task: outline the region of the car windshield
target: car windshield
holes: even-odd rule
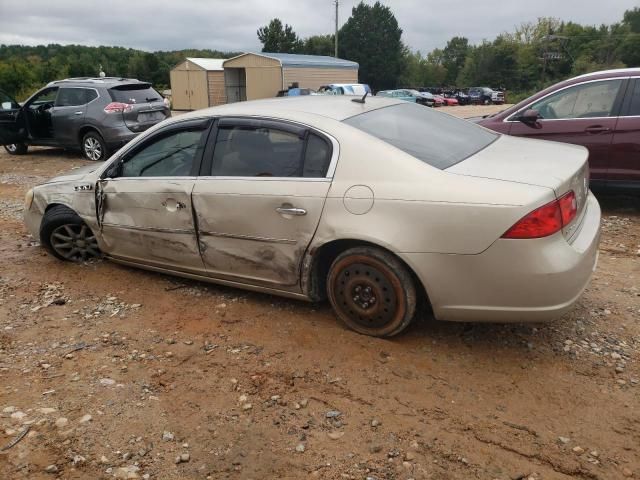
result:
[[[441,169],[448,168],[485,148],[498,138],[496,134],[464,120],[445,114],[440,113],[416,104],[405,103],[374,110],[348,118],[344,122],[390,144],[432,166]]]
[[[109,91],[113,101],[130,104],[138,104],[143,103],[158,102],[162,101],[161,95],[157,92],[148,84],[140,83],[142,84],[136,84],[124,85],[112,88]]]

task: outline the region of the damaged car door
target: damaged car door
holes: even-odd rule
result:
[[[333,143],[327,136],[297,124],[254,118],[221,118],[212,131],[202,170],[193,191],[193,201],[200,238],[202,254],[208,275],[221,279],[298,290],[301,264],[305,252],[317,228],[331,182]]]
[[[98,222],[101,228],[102,250],[108,255],[117,259],[159,267],[198,273],[205,273],[198,246],[191,201],[191,196],[211,121],[196,120],[176,123],[155,133],[140,144],[127,151],[106,170],[96,188]]]

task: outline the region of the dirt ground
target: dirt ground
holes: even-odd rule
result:
[[[556,322],[542,325],[453,324],[426,320],[416,322],[407,333],[391,340],[372,339],[349,331],[336,320],[328,307],[199,283],[128,268],[104,260],[76,266],[51,258],[26,232],[21,221],[23,195],[30,186],[85,163],[78,154],[35,148],[27,156],[15,157],[0,151],[0,479],[91,479],[124,478],[179,479],[500,479],[616,479],[640,476],[640,200],[627,196],[599,196],[603,207],[603,235],[598,270],[575,310]],[[496,107],[451,107],[442,110],[463,116],[483,114]]]

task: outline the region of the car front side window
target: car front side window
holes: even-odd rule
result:
[[[557,119],[572,119],[602,117],[608,117],[613,115],[613,108],[623,81],[622,79],[616,79],[586,83],[570,87],[549,96],[532,104],[529,108],[538,111],[542,119],[552,120]]]
[[[206,129],[185,129],[164,134],[159,134],[160,138],[145,146],[123,161],[121,171],[117,176],[122,177],[164,177],[191,176],[195,160],[201,153]]]

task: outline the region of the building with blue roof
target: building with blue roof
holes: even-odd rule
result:
[[[308,88],[316,90],[325,85],[337,83],[358,83],[358,63],[342,59],[326,56],[261,52],[257,53],[250,52],[223,61],[226,99],[227,103],[239,101],[276,97],[279,91],[286,90],[291,87]]]

